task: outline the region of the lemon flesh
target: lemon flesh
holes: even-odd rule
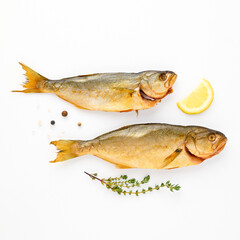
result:
[[[207,80],[203,79],[201,83],[194,89],[192,93],[191,93],[185,98],[181,101],[178,102],[177,105],[182,111],[188,114],[195,114],[200,113],[206,110],[211,104],[213,100],[214,96],[214,94],[213,89],[211,85]]]

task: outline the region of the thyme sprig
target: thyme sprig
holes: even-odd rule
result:
[[[129,195],[134,195],[139,196],[139,194],[144,194],[148,192],[151,192],[155,190],[159,190],[160,188],[167,187],[171,192],[180,190],[181,187],[177,184],[171,184],[170,180],[165,183],[161,183],[160,185],[155,185],[155,187],[149,187],[146,189],[142,188],[141,190],[126,190],[123,188],[132,188],[139,187],[143,184],[144,184],[148,183],[150,179],[150,174],[145,177],[140,181],[139,181],[134,178],[128,179],[128,175],[122,175],[119,177],[111,178],[111,177],[106,179],[104,178],[101,179],[97,177],[97,173],[91,174],[84,172],[86,174],[92,178],[92,180],[97,180],[101,182],[106,188],[118,193],[118,194]]]
[[[148,176],[147,176],[141,181],[140,182],[134,178],[130,179],[129,180],[127,175],[121,175],[120,177],[111,178],[111,177],[107,179],[104,178],[100,180],[104,181],[107,185],[112,186],[116,186],[128,188],[135,187],[140,187],[141,184],[149,183],[148,182],[150,178],[149,174]]]

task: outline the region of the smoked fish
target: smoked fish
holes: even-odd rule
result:
[[[145,71],[137,73],[100,73],[87,75],[83,75],[57,80],[50,80],[44,77],[25,65],[20,63],[26,72],[27,81],[23,84],[24,90],[16,90],[12,92],[35,93],[54,93],[59,97],[73,104],[77,107],[83,109],[104,111],[121,112],[146,109],[151,108],[157,104],[163,98],[172,92],[172,87],[178,75],[171,71]]]
[[[94,139],[85,141],[71,140],[60,140],[51,142],[51,144],[55,145],[59,151],[55,160],[50,162],[59,162],[87,154],[91,154],[116,165],[118,168],[138,168],[161,169],[169,169],[183,167],[200,164],[205,160],[217,154],[222,151],[227,141],[227,137],[223,133],[203,127],[195,126],[182,126],[165,124],[152,123],[148,124],[140,124],[127,126],[102,135]]]

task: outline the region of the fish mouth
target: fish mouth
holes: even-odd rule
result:
[[[177,74],[176,74],[173,72],[170,73],[172,74],[169,79],[169,80],[165,82],[164,86],[167,88],[172,88],[172,87],[175,82],[177,78]]]
[[[216,154],[217,154],[223,150],[227,142],[227,138],[225,137],[218,146],[217,149]]]

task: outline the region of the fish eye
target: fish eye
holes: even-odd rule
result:
[[[209,141],[213,142],[214,140],[215,142],[216,136],[215,134],[214,134],[210,134],[208,137]]]
[[[167,74],[165,73],[161,73],[159,77],[159,78],[161,81],[165,81],[167,78]]]

